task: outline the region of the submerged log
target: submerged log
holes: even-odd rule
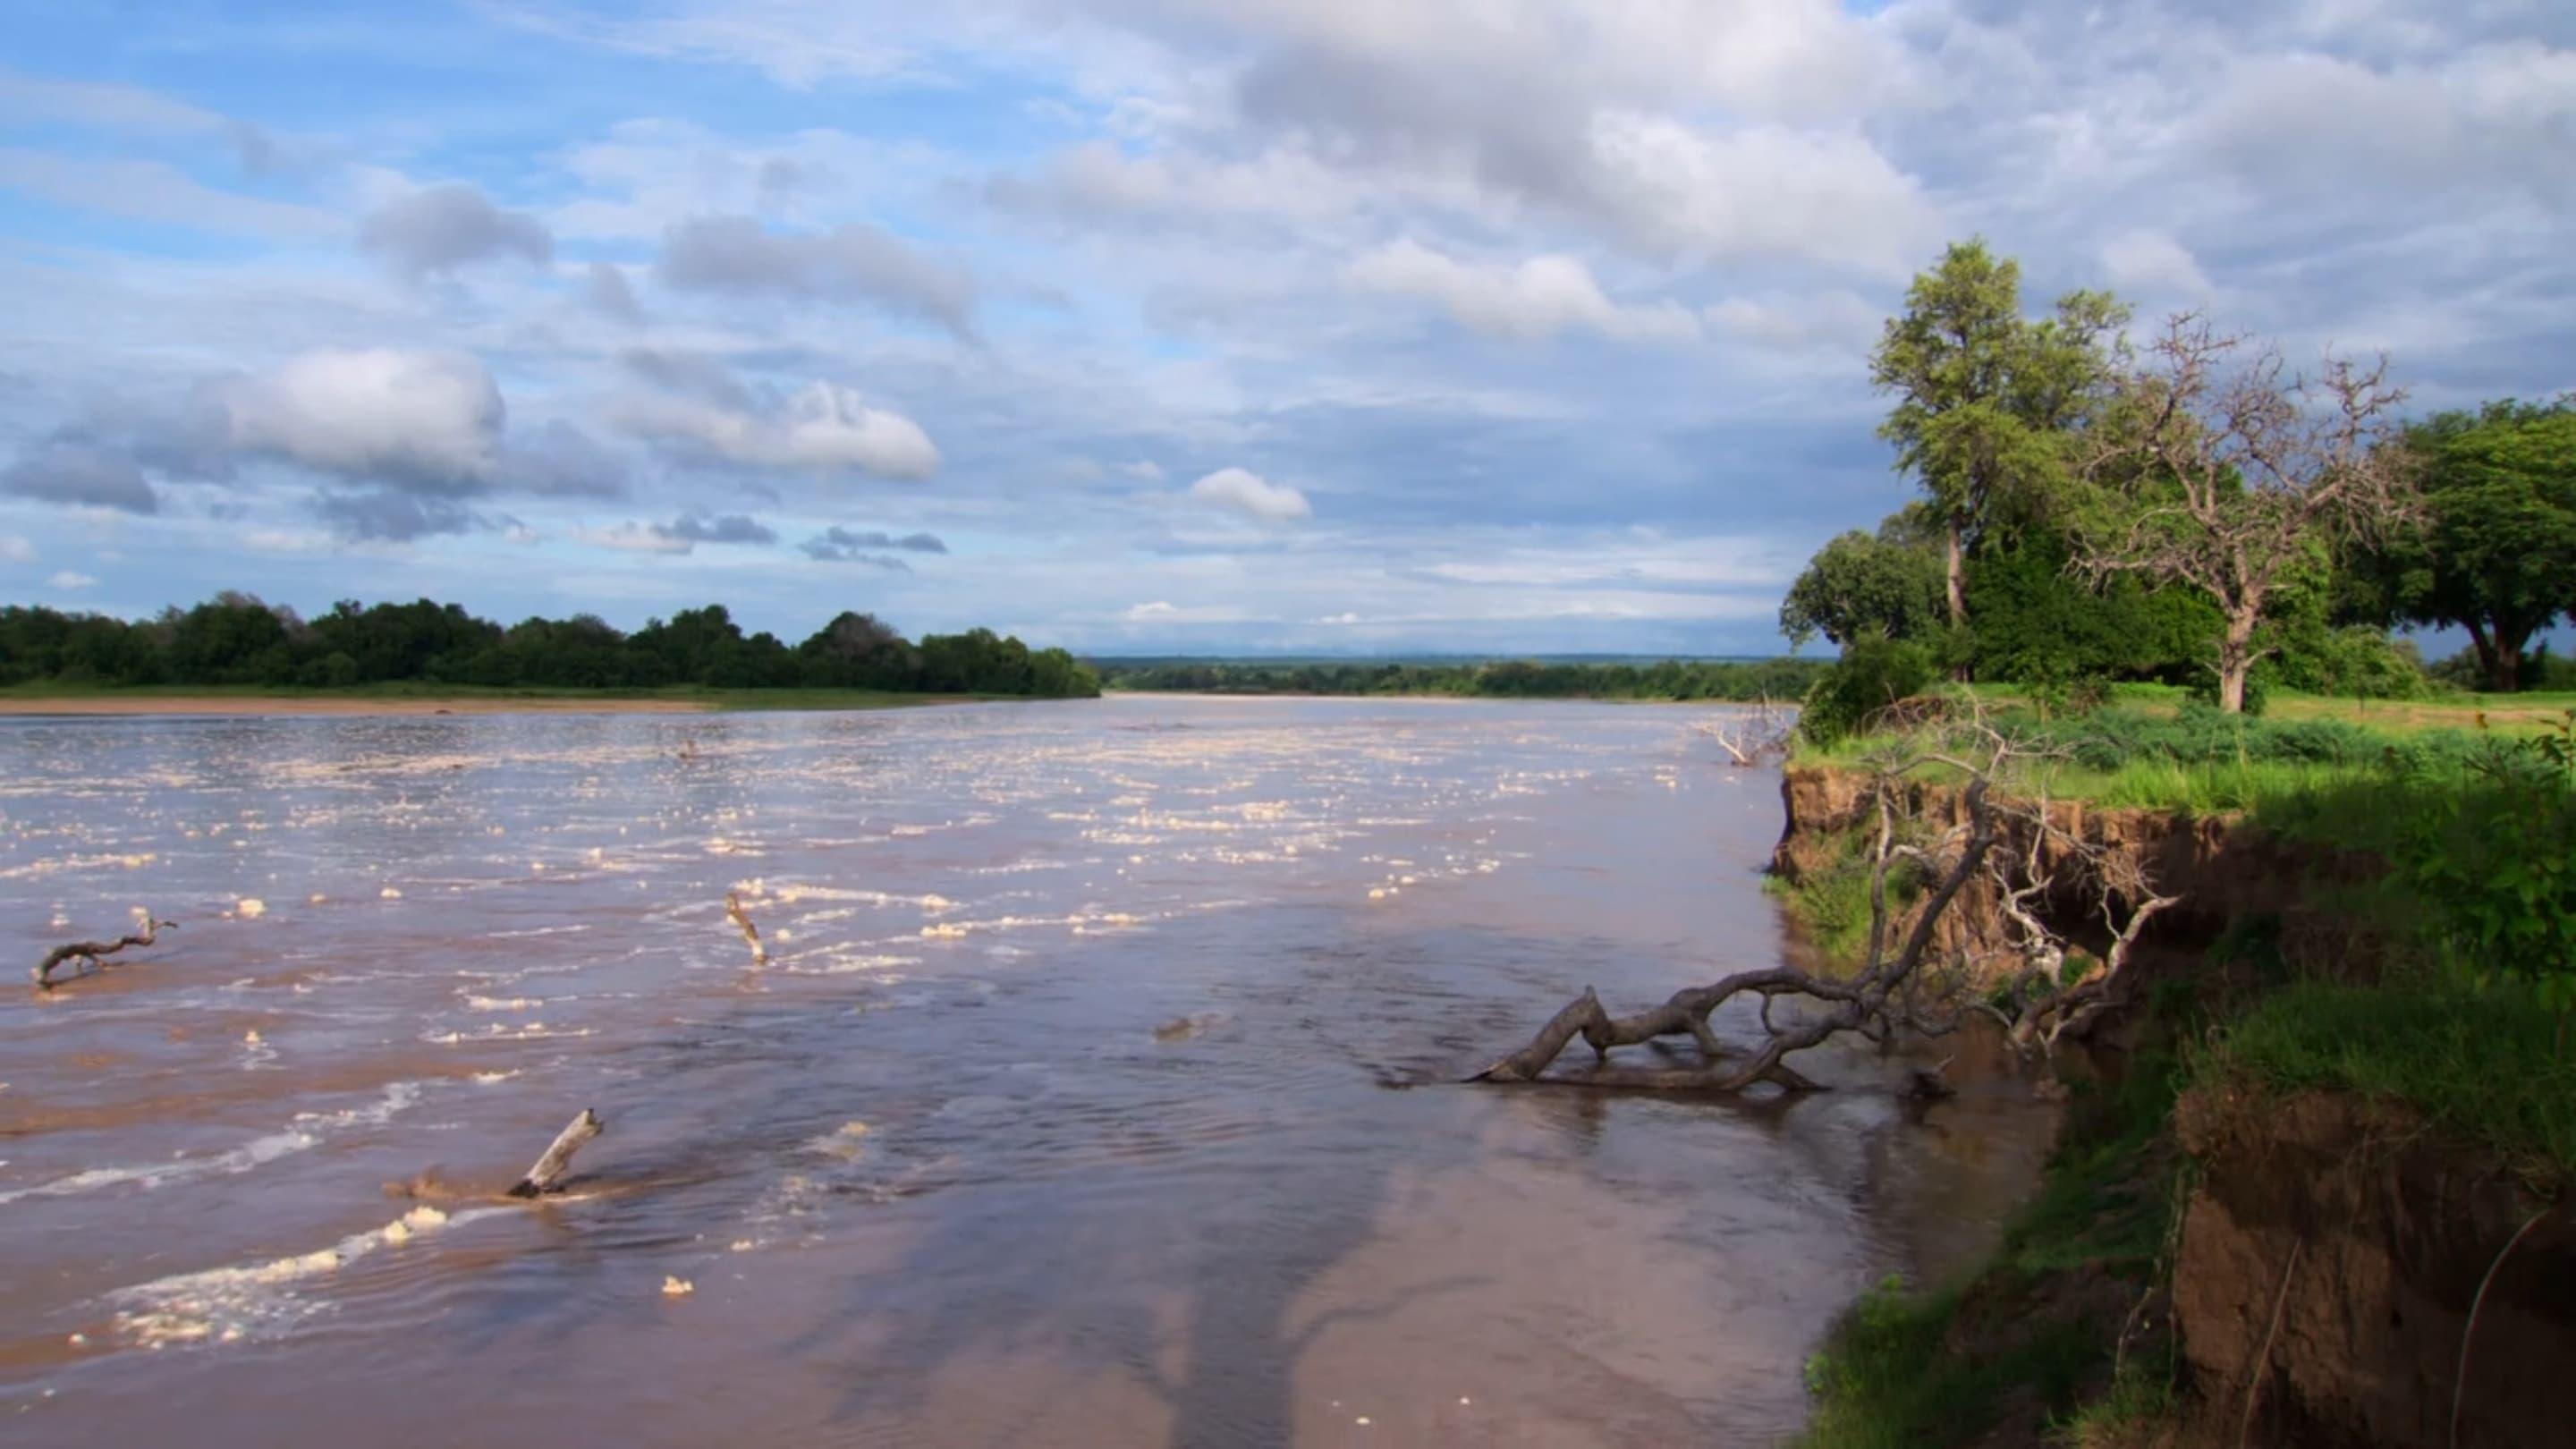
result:
[[[143,918],[142,929],[111,942],[86,941],[63,944],[50,950],[33,970],[33,980],[40,990],[50,991],[58,982],[53,973],[61,966],[74,961],[87,963],[72,979],[104,968],[104,958],[130,948],[154,946],[158,930],[164,928],[177,929],[177,922],[153,919],[148,911],[138,910],[136,914]]]
[[[738,892],[728,891],[726,899],[727,918],[733,923],[751,949],[754,966],[760,966],[768,964],[769,956],[756,926],[750,919],[740,903]]]
[[[508,1190],[509,1197],[534,1198],[554,1190],[569,1169],[574,1155],[604,1130],[604,1125],[591,1109],[585,1108],[556,1138],[522,1179]]]

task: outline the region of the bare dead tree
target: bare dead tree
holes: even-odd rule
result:
[[[105,968],[105,958],[127,949],[155,945],[158,931],[165,928],[177,929],[177,922],[154,919],[146,909],[136,907],[135,914],[142,923],[140,929],[111,942],[83,941],[64,944],[49,950],[31,974],[39,990],[50,991],[63,980],[73,979]],[[58,978],[53,974],[58,968],[74,962],[82,963],[81,969],[66,977]]]
[[[756,926],[751,920],[740,903],[738,892],[728,891],[726,899],[726,914],[750,948],[754,966],[765,966],[769,960],[769,955]]]
[[[1764,1081],[1793,1092],[1815,1090],[1819,1085],[1788,1065],[1787,1057],[1850,1031],[1884,1043],[1900,1028],[1937,1036],[1957,1027],[1959,1010],[1934,1011],[1955,994],[1956,980],[1943,971],[1935,943],[1940,918],[1984,865],[1998,839],[2005,814],[1991,794],[1995,777],[2014,753],[2012,744],[1987,730],[1980,760],[1930,748],[1881,767],[1871,787],[1875,826],[1870,884],[1871,922],[1863,964],[1849,979],[1829,979],[1787,966],[1743,972],[1677,992],[1661,1005],[1633,1016],[1611,1017],[1590,987],[1564,1007],[1521,1048],[1468,1079],[1496,1083],[1558,1082],[1586,1086],[1734,1092]],[[1905,776],[1938,763],[1967,775],[1957,820],[1926,844],[1906,840],[1900,828]],[[1709,1019],[1725,1003],[1747,993],[1760,997],[1763,1038],[1749,1053],[1731,1052],[1716,1036]],[[1695,1040],[1703,1060],[1697,1065],[1663,1068],[1610,1066],[1611,1049],[1687,1035]],[[1900,940],[1889,904],[1889,876],[1901,866],[1919,869],[1930,887]],[[1549,1078],[1542,1075],[1578,1035],[1594,1050],[1595,1064],[1588,1072]],[[1773,1001],[1786,996],[1809,1007],[1799,1020],[1773,1023]]]
[[[1692,727],[1715,741],[1729,756],[1735,767],[1752,767],[1766,759],[1785,752],[1794,734],[1794,719],[1767,697],[1760,699],[1751,710],[1734,713],[1722,719],[1702,721]]]
[[[2120,379],[2118,421],[2103,428],[2088,472],[2117,498],[2119,517],[2078,529],[2078,566],[2097,580],[2121,572],[2188,584],[2210,595],[2224,619],[2216,663],[2221,709],[2241,711],[2249,670],[2266,652],[2253,638],[2274,588],[2338,533],[2371,535],[2412,512],[2410,462],[2396,442],[2396,410],[2407,394],[2389,382],[2385,354],[2366,367],[2330,354],[2316,377],[2290,374],[2277,349],[2215,332],[2199,313],[2182,313],[2147,348],[2148,365]]]

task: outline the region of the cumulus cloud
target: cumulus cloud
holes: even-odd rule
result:
[[[138,514],[155,514],[161,505],[158,494],[132,459],[115,453],[76,444],[54,442],[33,449],[0,474],[0,492],[50,503],[103,508]]]
[[[543,224],[530,215],[498,209],[480,189],[460,182],[425,188],[386,202],[363,219],[358,244],[406,277],[451,274],[474,263],[514,256],[541,267],[551,260],[554,240]]]
[[[272,455],[324,472],[358,477],[388,475],[434,492],[463,493],[478,488],[492,467],[504,417],[503,398],[482,363],[463,353],[380,349],[322,349],[299,354],[271,373],[233,382],[219,393],[229,416],[230,440],[239,449]]]
[[[93,576],[69,570],[63,570],[51,575],[46,582],[48,587],[58,590],[74,591],[92,588],[100,581]]]
[[[1141,482],[1150,483],[1161,483],[1166,476],[1165,468],[1153,461],[1139,459],[1118,465],[1118,471]]]
[[[0,536],[0,562],[25,563],[34,561],[38,555],[30,540],[21,535],[6,534]]]
[[[1487,336],[1527,340],[1544,339],[1577,328],[1622,341],[1686,341],[1699,335],[1697,319],[1675,303],[1621,305],[1606,296],[1582,261],[1569,256],[1545,254],[1510,267],[1468,265],[1407,238],[1365,256],[1353,265],[1350,275],[1358,285],[1385,294],[1434,300],[1462,325]]]
[[[2167,233],[2149,229],[2129,229],[2106,239],[2100,250],[2101,264],[2114,289],[2130,294],[2185,303],[2207,301],[2215,289],[2191,252]]]
[[[1269,482],[1258,475],[1240,467],[1227,467],[1203,476],[1191,485],[1189,493],[1192,498],[1239,512],[1264,522],[1286,522],[1310,517],[1313,509],[1304,494],[1294,487]]]
[[[825,472],[858,469],[888,477],[918,479],[930,476],[939,466],[940,454],[923,429],[903,415],[868,405],[857,391],[819,379],[790,396],[780,408],[760,411],[689,396],[661,394],[628,398],[615,410],[618,424],[636,436],[723,461],[758,468]]]
[[[949,551],[943,540],[924,531],[898,536],[882,531],[859,531],[833,526],[799,544],[799,549],[809,557],[820,561],[857,562],[908,570],[900,559],[871,556],[873,552],[897,550],[945,555]]]
[[[658,272],[665,285],[684,291],[769,295],[812,300],[858,302],[933,321],[961,337],[973,337],[977,287],[971,273],[928,256],[914,245],[876,227],[853,222],[816,234],[773,233],[751,216],[715,216],[684,221],[667,232]]]

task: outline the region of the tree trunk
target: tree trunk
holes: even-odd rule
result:
[[[2222,713],[2242,713],[2244,706],[2247,681],[2254,660],[2251,637],[2259,611],[2259,604],[2228,617],[2220,643],[2218,664],[2219,682],[2219,707]]]
[[[2491,688],[2496,692],[2511,693],[2519,691],[2523,687],[2520,670],[2523,653],[2531,632],[2529,628],[2514,630],[2499,622],[2494,629],[2494,655],[2489,672]]]
[[[1950,625],[1955,631],[1964,629],[1968,620],[1964,591],[1964,555],[1961,526],[1954,515],[1946,523],[1946,601]],[[1963,661],[1954,666],[1953,677],[1961,682],[1968,682],[1973,674],[1970,665]]]
[[[2467,620],[2467,627],[2480,662],[2482,681],[2490,691],[2509,691],[2513,686],[2508,682],[2519,666],[2518,647],[2511,656],[2501,657],[2496,639],[2490,635],[2482,620],[2474,619]]]

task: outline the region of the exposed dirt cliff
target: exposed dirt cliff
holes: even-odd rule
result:
[[[2523,1446],[2576,1443],[2567,1395],[2576,1366],[2576,1214],[2543,1203],[2487,1161],[2424,1137],[2403,1116],[2338,1097],[2311,1094],[2285,1102],[2207,1091],[2187,1095],[2176,1110],[2178,1136],[2203,1167],[2186,1211],[2173,1276],[2173,1312],[2195,1408],[2185,1442],[2349,1449],[2448,1445],[2464,1340],[2468,1345],[2466,1391],[2458,1394],[2458,1445]],[[2468,1315],[2491,1268],[2493,1273],[2471,1340]]]
[[[2182,897],[2181,904],[2155,918],[2141,943],[2140,961],[2186,953],[2196,961],[2238,921],[2257,919],[2277,924],[2282,954],[2303,967],[2321,967],[2343,977],[2367,976],[2378,956],[2361,925],[2319,899],[2335,883],[2369,880],[2380,868],[2370,857],[2275,838],[2222,816],[2194,817],[2164,810],[2106,809],[2067,799],[2047,803],[2051,826],[2140,865],[2159,892]],[[1771,862],[1774,873],[1794,883],[1834,867],[1852,833],[1868,826],[1870,775],[1860,770],[1792,764],[1783,771],[1784,830]],[[2001,967],[2010,965],[2005,919],[1992,881],[1975,881],[1940,926],[1941,943]],[[2098,951],[2109,934],[2092,906],[2088,881],[2070,871],[2040,909],[2043,919],[2077,943]],[[1955,787],[1919,781],[1907,784],[1908,805],[1930,819],[1954,819],[1960,807]],[[2005,844],[2026,849],[2033,828],[2023,822]]]

